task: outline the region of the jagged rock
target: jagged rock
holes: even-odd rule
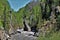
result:
[[[7,39],[10,40],[36,40],[37,38],[38,37],[31,36],[27,36],[24,34],[17,33],[17,34],[11,36],[11,39]]]
[[[6,40],[9,36],[10,35],[6,34],[4,30],[0,30],[0,39],[2,40]]]
[[[57,6],[56,8],[58,13],[59,11],[60,13],[60,6]]]
[[[11,34],[15,33],[15,32],[13,27],[12,26],[9,30],[9,34]]]

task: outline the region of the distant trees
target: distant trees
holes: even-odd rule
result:
[[[57,19],[57,27],[56,31],[59,31],[60,29],[60,14]]]
[[[3,23],[2,21],[4,29],[6,30],[6,6],[4,6],[3,17]]]
[[[40,6],[41,6],[42,18],[43,19],[47,19],[45,20],[49,19],[49,18],[51,14],[53,1],[51,0],[45,0],[43,3],[41,0]]]

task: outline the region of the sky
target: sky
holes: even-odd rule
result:
[[[11,8],[15,11],[17,11],[21,8],[25,6],[27,6],[25,5],[32,1],[33,0],[8,0],[9,3]]]

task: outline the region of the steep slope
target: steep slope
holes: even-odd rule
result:
[[[10,9],[9,2],[8,4],[7,0],[0,0],[0,26],[4,26],[2,24],[4,14],[3,16],[3,12],[4,13],[8,14],[8,12]],[[5,13],[4,10],[5,6],[6,8]]]
[[[35,17],[31,17],[35,20],[37,20],[36,16],[37,17],[39,18],[39,25],[40,27],[41,19],[41,15],[42,17],[40,5],[38,1],[37,2],[33,1],[31,2],[24,7],[22,8],[17,12],[16,11],[16,15],[15,13],[17,19],[15,20],[17,20],[19,24],[23,26],[22,21],[23,23],[23,16],[27,15],[26,16],[28,17],[26,17],[28,20],[30,23],[31,21],[29,21],[30,19],[29,19],[31,16],[32,13],[34,16]],[[18,15],[18,16],[17,17],[17,15]]]
[[[3,14],[4,6],[6,6],[6,10],[7,12],[10,8],[9,3],[8,4],[7,0],[0,0],[0,14]]]

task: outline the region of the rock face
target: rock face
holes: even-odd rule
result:
[[[11,38],[7,40],[38,40],[36,39],[37,37],[32,36],[28,36],[24,34],[17,33],[17,34],[11,36]]]
[[[6,34],[4,30],[0,30],[0,40],[37,40],[37,37],[33,36],[34,34],[34,32],[24,31],[19,31],[22,33],[16,32],[16,33],[9,36],[10,35]]]
[[[4,30],[0,30],[0,40],[6,40],[7,36],[8,36],[5,32]]]

